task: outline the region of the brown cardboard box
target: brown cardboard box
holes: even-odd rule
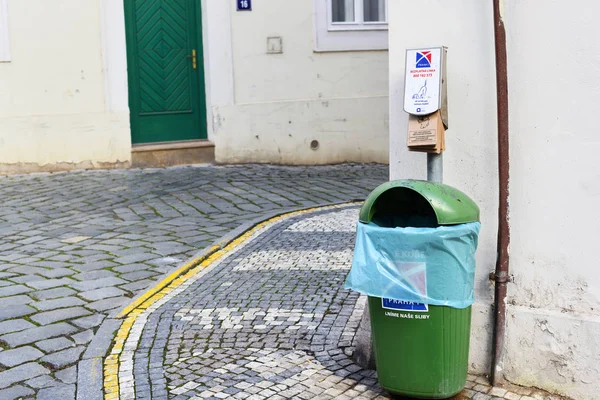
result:
[[[414,151],[440,153],[445,150],[445,131],[440,111],[439,110],[434,113],[423,116],[419,116],[409,115],[409,119],[407,143],[409,150]]]

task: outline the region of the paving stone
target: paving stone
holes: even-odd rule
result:
[[[7,400],[21,399],[27,396],[31,396],[35,393],[32,389],[25,387],[21,385],[16,385],[9,388],[0,390],[0,399]]]
[[[0,335],[7,333],[16,332],[31,328],[36,326],[31,323],[22,319],[16,319],[8,320],[0,323]]]
[[[92,328],[93,328],[100,325],[106,316],[99,314],[97,314],[86,317],[79,318],[71,321],[69,322],[81,328],[87,329]]]
[[[19,276],[16,276],[10,279],[13,284],[25,284],[29,282],[38,281],[45,279],[42,277],[37,276],[33,275],[23,275]]]
[[[86,302],[76,297],[65,297],[49,300],[40,301],[33,304],[33,306],[39,310],[44,311],[57,309],[62,308],[77,306],[86,304]]]
[[[52,368],[56,369],[65,367],[78,361],[81,354],[85,348],[81,346],[64,350],[54,353],[48,355],[42,358],[41,361],[49,364]]]
[[[128,291],[136,292],[145,290],[151,287],[156,284],[156,282],[151,280],[145,279],[140,281],[118,286]]]
[[[66,239],[62,240],[63,243],[74,244],[79,243],[86,240],[90,239],[92,237],[86,236],[74,236]]]
[[[31,297],[32,296],[40,300],[52,299],[70,296],[76,293],[76,291],[72,289],[65,287],[58,287],[60,288],[55,288],[44,290],[38,291],[31,293]]]
[[[19,348],[2,351],[0,354],[0,365],[7,367],[13,367],[27,362],[36,360],[44,355],[43,353],[36,349],[29,346],[19,347]]]
[[[136,253],[121,257],[115,258],[113,261],[120,264],[124,265],[141,262],[156,258],[156,254],[148,253],[142,253],[136,252]]]
[[[115,287],[106,287],[98,289],[92,290],[80,293],[79,296],[89,301],[95,301],[108,298],[122,296],[126,294],[126,292],[122,290]]]
[[[67,348],[75,346],[75,344],[70,340],[64,337],[58,337],[60,338],[48,339],[36,342],[35,346],[39,348],[46,353],[50,353],[58,351]]]
[[[77,381],[77,366],[72,366],[59,371],[55,372],[55,377],[59,379],[61,381],[68,384],[75,384]]]
[[[123,321],[114,319],[106,319],[97,330],[95,335],[91,342],[88,345],[83,357],[84,359],[105,357],[112,344],[112,340],[116,332],[120,327]]]
[[[130,281],[136,281],[158,275],[158,271],[137,271],[133,272],[121,275],[121,278]]]
[[[67,286],[72,285],[75,281],[69,278],[63,277],[65,278],[53,279],[48,279],[37,281],[29,282],[27,285],[37,290],[41,290],[58,287],[63,286]]]
[[[36,400],[40,400],[75,399],[75,385],[63,385],[59,386],[55,386],[47,388],[41,389],[37,392]]]
[[[43,268],[41,268],[29,265],[20,265],[22,266],[15,267],[10,269],[11,272],[16,272],[20,274],[38,274],[47,271],[47,269]],[[20,263],[27,262],[24,260],[19,260]],[[36,259],[35,260],[31,260],[32,262],[36,262],[40,261]],[[39,279],[41,277],[35,277]]]
[[[8,306],[0,308],[0,321],[26,316],[32,314],[36,312],[36,310],[30,306],[21,304],[22,305]]]
[[[102,358],[98,357],[99,358],[84,359],[78,363],[77,386],[77,400],[104,400],[103,387],[103,371]],[[145,397],[150,399],[150,396]]]
[[[0,308],[8,307],[10,306],[26,304],[32,303],[34,300],[29,297],[30,296],[24,295],[14,295],[16,296],[12,296],[1,298],[0,299]]]
[[[0,372],[0,389],[6,388],[16,383],[28,380],[36,377],[42,375],[48,374],[50,372],[45,368],[37,363],[32,362],[25,364]]]
[[[502,388],[497,387],[493,387],[489,392],[489,393],[491,396],[500,397],[504,397],[504,396],[507,392],[507,390]]]
[[[94,271],[99,270],[103,270],[110,267],[119,265],[107,260],[92,261],[86,260],[87,262],[83,264],[76,264],[72,266],[72,269],[84,272]],[[102,257],[108,258],[108,256],[104,256]]]
[[[66,323],[58,323],[56,324],[48,325],[24,330],[20,332],[11,333],[0,336],[0,341],[6,343],[8,346],[15,347],[26,344],[37,342],[43,339],[56,337],[59,336],[64,336],[75,332],[77,329]]]
[[[64,268],[54,268],[39,274],[41,275],[48,278],[58,278],[72,275],[75,273],[73,270],[66,268],[62,267]]]
[[[116,273],[109,270],[103,269],[99,269],[101,270],[95,270],[78,274],[73,276],[73,278],[78,280],[79,281],[83,281],[99,279],[104,278],[113,277],[117,274],[114,274]]]
[[[97,279],[80,282],[76,282],[70,286],[77,290],[84,291],[88,291],[100,288],[114,286],[127,282],[116,277],[108,277],[106,278]]]
[[[94,334],[92,330],[87,330],[79,333],[71,336],[73,340],[74,340],[76,344],[85,344],[90,342],[94,336]]]
[[[31,289],[23,285],[9,285],[11,286],[0,287],[0,298],[10,296],[14,296],[20,294],[26,293],[31,291]]]
[[[25,384],[35,389],[38,389],[46,387],[55,386],[60,382],[49,375],[43,375],[38,377],[25,381]]]
[[[146,264],[136,263],[134,264],[130,264],[112,268],[113,271],[123,274],[139,271],[145,271],[151,268],[150,266]]]
[[[53,323],[72,319],[90,314],[90,312],[84,308],[80,307],[71,307],[69,308],[64,308],[56,310],[43,312],[34,315],[30,317],[33,321],[41,325],[45,325]]]
[[[115,297],[113,298],[105,299],[89,303],[86,307],[93,310],[101,312],[102,311],[106,311],[121,307],[131,301],[131,299],[127,297]]]

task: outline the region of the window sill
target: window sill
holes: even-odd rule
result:
[[[351,31],[326,31],[315,34],[314,52],[328,52],[351,51],[387,51],[389,47],[388,44],[388,30],[382,30],[368,31],[360,30],[355,30]]]
[[[388,31],[388,25],[386,24],[341,24],[339,25],[333,25],[328,27],[328,32],[336,32],[357,31]]]

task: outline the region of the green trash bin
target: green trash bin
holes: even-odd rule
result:
[[[467,377],[471,313],[471,307],[457,308],[399,301],[369,296],[373,343],[379,382],[384,389],[394,394],[419,398],[440,399],[451,397],[463,390]],[[402,180],[385,183],[374,190],[366,200],[360,212],[360,223],[373,223],[381,227],[435,227],[461,224],[479,221],[479,207],[461,191],[446,185],[424,181]]]

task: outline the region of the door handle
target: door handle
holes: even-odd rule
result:
[[[191,58],[192,60],[193,69],[197,69],[197,60],[196,49],[193,49],[192,51],[192,55],[188,55],[187,58]]]

